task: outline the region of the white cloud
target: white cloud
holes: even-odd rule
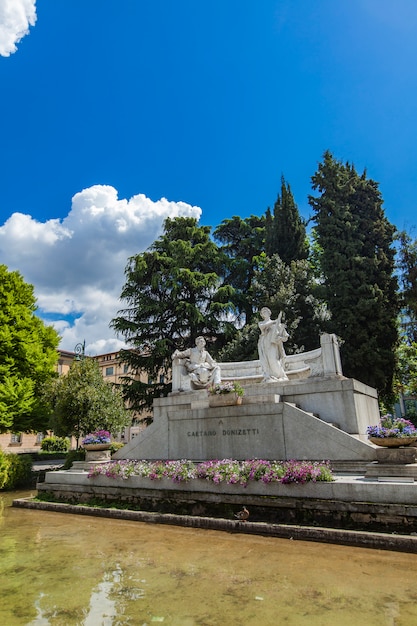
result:
[[[118,198],[117,191],[111,186],[97,185],[79,192],[73,197],[71,212],[62,220],[56,219],[40,222],[27,215],[15,212],[0,228],[0,257],[9,270],[18,270],[27,282],[33,284],[40,311],[46,321],[52,318],[54,325],[62,337],[60,348],[71,351],[77,343],[86,341],[86,353],[91,355],[118,350],[122,343],[109,328],[109,323],[121,307],[119,299],[124,282],[124,270],[129,256],[145,251],[162,232],[162,224],[167,217],[188,216],[200,219],[201,208],[181,202],[170,202],[164,198],[154,202],[142,194],[134,196],[129,200]]]
[[[34,26],[36,19],[36,0],[0,0],[0,55],[6,57],[13,53],[17,50],[16,44],[26,35],[29,33],[29,26]]]

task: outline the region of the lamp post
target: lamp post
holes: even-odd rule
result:
[[[84,339],[83,343],[79,343],[75,346],[74,350],[76,357],[75,355],[75,360],[79,360],[83,361],[85,357],[85,341]]]
[[[85,358],[85,340],[81,343],[77,343],[74,349],[75,356],[74,360],[77,361],[83,362]],[[78,451],[79,445],[79,434],[80,428],[79,417],[78,419],[78,423],[76,439],[76,448]]]

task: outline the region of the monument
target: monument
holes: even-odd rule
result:
[[[376,391],[361,382],[343,376],[337,337],[331,334],[322,334],[319,347],[312,351],[286,356],[283,344],[289,338],[280,313],[277,320],[271,319],[271,311],[265,306],[260,312],[259,360],[244,362],[215,362],[206,349],[204,338],[197,338],[195,348],[173,354],[172,369],[172,390],[166,398],[154,399],[154,422],[115,454],[115,459],[188,459],[196,461],[229,458],[240,460],[254,458],[288,460],[329,460],[333,463],[352,464],[368,463],[375,459],[375,449],[367,440],[367,426],[378,423],[380,417]],[[210,402],[210,387],[220,383],[237,383],[245,390],[241,405],[221,404],[221,397],[214,408]]]
[[[252,481],[246,485],[221,483],[200,479],[179,482],[164,478],[160,480],[128,475],[116,481],[111,472],[89,478],[90,462],[74,462],[71,469],[46,473],[45,482],[37,485],[38,490],[65,502],[87,502],[95,498],[111,502],[131,503],[144,511],[169,512],[169,523],[175,523],[175,513],[179,511],[201,518],[203,527],[216,510],[220,516],[227,514],[228,506],[249,506],[252,519],[304,523],[306,519],[333,524],[367,524],[376,519],[385,528],[406,522],[410,528],[417,528],[414,480],[417,476],[415,453],[402,450],[392,459],[383,457],[368,439],[366,427],[378,424],[380,417],[376,390],[343,375],[337,338],[331,334],[323,334],[316,350],[287,356],[283,345],[288,337],[281,315],[275,321],[266,307],[261,313],[259,347],[259,359],[247,362],[217,362],[209,355],[203,338],[195,340],[195,348],[172,354],[172,390],[167,397],[154,400],[154,422],[112,456],[120,467],[129,466],[128,460],[181,460],[200,461],[223,460],[330,461],[335,481],[291,485],[274,482]],[[218,394],[216,407],[210,401],[212,390],[234,389],[237,385],[244,390],[243,403],[226,403],[227,394]]]

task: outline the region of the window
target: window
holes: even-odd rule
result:
[[[123,371],[124,373],[128,373],[129,370],[129,366],[126,364],[124,364]]]
[[[114,367],[112,366],[108,367],[106,367],[105,371],[105,375],[108,376],[110,376],[114,374]]]
[[[44,436],[45,436],[43,432],[38,432],[36,438],[36,444],[40,444],[44,438]]]
[[[11,436],[11,444],[21,444],[22,440],[22,436],[21,433],[12,433]]]
[[[164,384],[165,382],[165,377],[162,373],[159,378],[159,380],[160,384]]]

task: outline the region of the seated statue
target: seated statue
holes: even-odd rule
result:
[[[196,346],[181,352],[177,350],[173,353],[172,358],[185,359],[184,365],[189,375],[193,388],[204,388],[221,382],[221,378],[220,367],[205,349],[206,343],[204,337],[201,336],[196,338],[195,342]]]
[[[261,332],[258,342],[258,351],[263,373],[263,382],[272,382],[284,380],[289,380],[284,368],[286,355],[283,344],[289,337],[284,324],[281,322],[282,312],[279,315],[277,320],[271,320],[271,310],[267,307],[263,307],[260,312],[262,319],[258,324]]]

